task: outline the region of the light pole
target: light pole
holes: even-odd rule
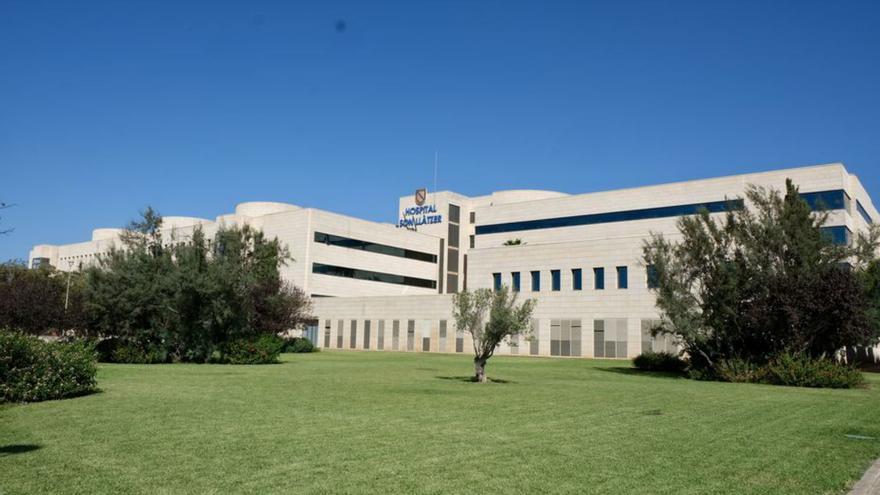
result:
[[[72,260],[68,260],[68,268],[69,266],[67,281],[64,310],[65,310],[65,314],[68,308],[69,298],[69,293],[72,271],[72,267],[74,263]]]

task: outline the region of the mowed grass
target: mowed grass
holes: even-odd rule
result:
[[[869,376],[870,388],[855,390],[822,390],[705,382],[633,372],[628,362],[500,357],[490,360],[488,374],[507,382],[481,385],[464,381],[472,367],[469,356],[356,352],[326,352],[310,355],[285,355],[283,364],[267,366],[180,365],[101,365],[99,376],[100,393],[75,399],[0,407],[0,493],[602,493],[778,493],[844,493],[880,453],[880,376]]]

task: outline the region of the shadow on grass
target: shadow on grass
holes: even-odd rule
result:
[[[641,370],[636,368],[610,367],[597,367],[596,370],[600,371],[620,374],[624,375],[649,377],[671,379],[687,379],[687,374],[672,372],[650,371]]]
[[[477,383],[475,377],[471,375],[466,376],[436,376],[435,378],[443,380],[456,381],[473,383]],[[514,383],[512,381],[488,377],[488,383],[497,383],[501,384]]]
[[[42,446],[33,444],[12,444],[0,446],[0,457],[10,456],[12,455],[25,453],[37,450],[43,447]]]

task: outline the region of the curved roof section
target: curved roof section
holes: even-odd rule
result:
[[[299,210],[301,207],[290,204],[278,202],[245,202],[237,205],[235,209],[235,215],[239,215],[249,217],[257,217],[277,213]]]
[[[495,205],[515,203],[538,200],[562,197],[568,196],[568,194],[556,191],[540,190],[509,190],[493,192],[491,195],[491,204]]]
[[[116,240],[123,231],[123,229],[117,228],[98,228],[92,230],[92,241],[105,240]]]

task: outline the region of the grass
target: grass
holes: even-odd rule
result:
[[[791,493],[843,493],[880,454],[880,375],[869,376],[869,389],[823,390],[706,382],[635,372],[627,362],[496,357],[489,362],[488,372],[506,382],[481,385],[467,382],[472,367],[468,356],[354,352],[324,352],[310,355],[284,355],[284,364],[268,366],[176,365],[101,365],[99,376],[100,393],[69,400],[0,407],[0,491],[4,493],[466,493]]]

